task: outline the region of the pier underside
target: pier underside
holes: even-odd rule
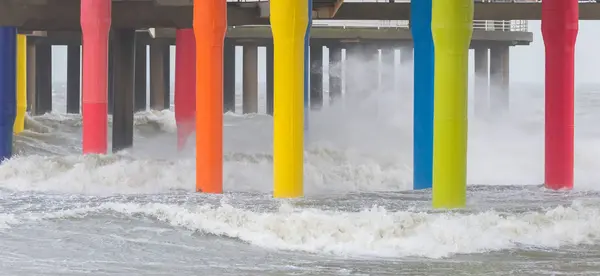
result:
[[[0,26],[15,26],[25,30],[78,30],[80,23],[80,0],[0,0]],[[123,1],[113,1],[112,18],[112,27],[117,28],[190,28],[192,24],[192,1],[186,0],[125,0]],[[347,2],[342,5],[340,0],[313,0],[313,18],[318,19],[363,20],[410,20],[410,3],[360,2]],[[541,20],[541,3],[476,3],[474,20]],[[269,14],[268,2],[228,2],[228,22],[229,26],[246,25],[267,25]],[[580,20],[591,20],[600,19],[600,4],[592,3],[580,3]]]

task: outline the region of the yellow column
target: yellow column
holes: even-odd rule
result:
[[[274,139],[273,143],[274,197],[279,198],[299,197],[303,195],[303,140],[304,110],[305,38],[309,23],[309,4],[309,0],[270,0],[270,19],[274,43]]]
[[[16,73],[17,71],[16,90],[16,114],[13,131],[16,135],[24,130],[24,124],[27,107],[27,40],[27,36],[18,34],[17,37],[17,66]]]
[[[468,73],[468,53],[472,32],[474,5],[473,0],[432,0],[432,32],[435,49],[434,114],[433,172],[432,202],[433,208],[460,208],[466,205],[466,179],[467,137],[468,121],[467,117]]]

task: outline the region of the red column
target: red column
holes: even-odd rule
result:
[[[94,153],[105,154],[107,151],[107,105],[108,71],[108,40],[111,23],[111,0],[82,0],[80,13],[83,45],[82,95],[83,131],[83,153]]]
[[[574,144],[574,54],[576,38],[578,31],[578,21],[579,15],[578,0],[543,0],[542,5],[542,33],[545,45],[545,180],[545,187],[552,189],[573,188]]]
[[[190,134],[194,131],[196,103],[195,102],[195,76],[195,39],[193,29],[180,29],[176,31],[176,50],[175,73],[175,116],[177,127],[177,137],[178,149],[182,150]]]

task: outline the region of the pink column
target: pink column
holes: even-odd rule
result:
[[[82,0],[80,13],[81,21],[83,48],[82,92],[83,134],[83,154],[92,153],[105,154],[107,151],[107,105],[108,71],[108,45],[109,33],[111,25],[111,0]]]
[[[545,129],[545,187],[552,189],[573,188],[574,146],[574,57],[576,37],[578,32],[578,21],[579,15],[578,0],[543,0],[542,5],[542,33],[545,45]]]
[[[195,38],[193,29],[178,29],[176,32],[176,50],[175,73],[175,116],[177,127],[177,137],[178,149],[182,150],[190,134],[194,131],[195,125],[196,98],[195,91],[195,86],[196,82],[195,75],[196,71],[195,64]]]

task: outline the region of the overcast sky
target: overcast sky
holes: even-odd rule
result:
[[[510,70],[511,82],[528,82],[543,83],[544,77],[544,47],[540,30],[540,21],[529,21],[529,29],[534,35],[534,42],[528,46],[523,46],[511,47]],[[591,21],[580,21],[580,31],[577,39],[575,68],[576,70],[576,83],[600,83],[600,78],[595,69],[600,63],[600,56],[597,50],[600,50],[600,23]],[[53,77],[54,81],[63,82],[66,80],[66,47],[54,47],[53,52]],[[264,80],[264,58],[264,51],[259,49],[259,78]],[[241,58],[237,58],[237,78],[241,79]],[[473,54],[471,50],[471,66],[470,70],[472,75],[473,69]],[[171,56],[172,68],[174,65],[174,51],[172,51]],[[239,46],[236,52],[241,53]]]

